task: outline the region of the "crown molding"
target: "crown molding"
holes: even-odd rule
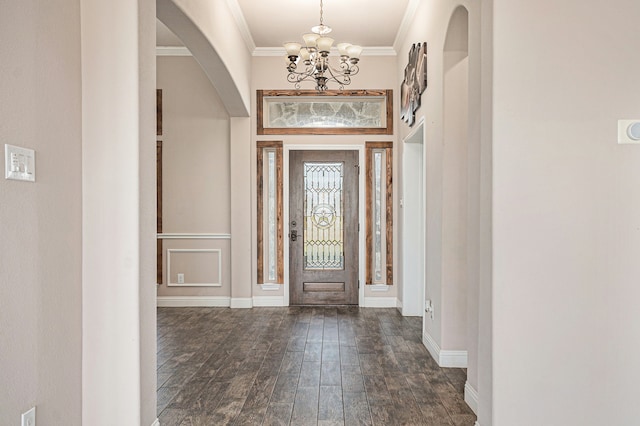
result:
[[[397,52],[401,52],[401,44],[404,40],[408,32],[409,28],[413,21],[415,15],[419,6],[420,0],[409,0],[405,13],[397,32],[393,45],[394,50]]]
[[[285,51],[284,47],[256,47],[253,51],[252,55],[255,57],[262,57],[285,56],[286,51]],[[361,56],[397,56],[396,50],[392,47],[365,47],[362,52]],[[331,52],[337,54],[338,50],[336,48],[332,48]]]
[[[192,54],[187,47],[181,46],[156,46],[156,56],[192,56]]]
[[[249,52],[255,52],[256,46],[246,21],[237,0],[227,0],[227,4],[233,16],[235,21],[244,41],[247,48]]]

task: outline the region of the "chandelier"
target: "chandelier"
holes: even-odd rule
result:
[[[311,33],[303,34],[304,48],[301,43],[291,42],[284,43],[288,75],[287,80],[295,85],[296,89],[300,89],[300,83],[307,80],[316,80],[316,90],[321,91],[327,90],[327,83],[331,81],[338,83],[340,89],[351,83],[351,77],[359,72],[358,62],[362,51],[362,47],[346,43],[340,43],[336,46],[340,56],[339,65],[335,67],[331,65],[329,55],[335,39],[325,36],[333,30],[323,22],[323,0],[320,0],[320,25],[311,28]]]

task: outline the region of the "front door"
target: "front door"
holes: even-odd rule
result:
[[[321,304],[358,304],[358,151],[290,151],[290,168],[289,172],[290,190],[289,238],[290,250],[290,305]]]

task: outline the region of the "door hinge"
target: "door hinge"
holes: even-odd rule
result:
[[[360,280],[358,280],[358,290],[360,287]]]
[[[359,164],[356,164],[355,166],[357,170],[358,176],[360,173],[360,168]]]

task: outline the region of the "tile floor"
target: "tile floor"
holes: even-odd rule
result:
[[[214,308],[158,308],[158,413],[161,426],[210,425],[422,425],[474,426],[476,417],[462,399],[466,374],[464,369],[439,369],[421,342],[421,318],[403,317],[394,309],[378,309],[351,307],[291,307],[242,309]]]

